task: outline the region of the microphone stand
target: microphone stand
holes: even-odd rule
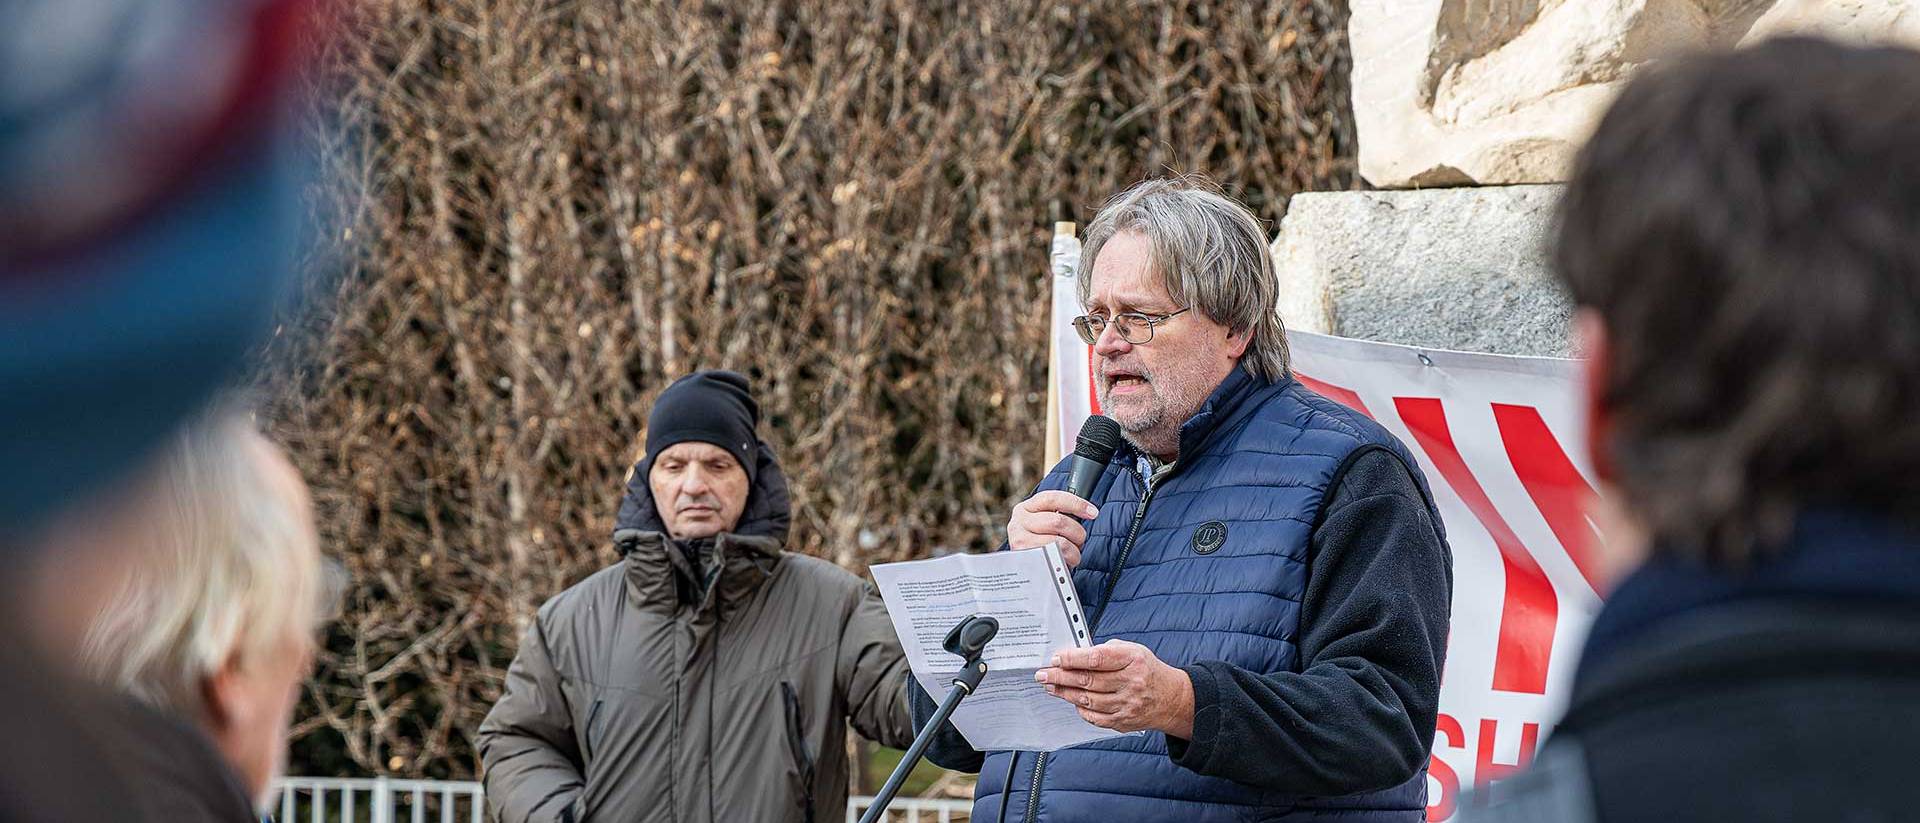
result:
[[[945,651],[965,658],[963,669],[955,675],[949,692],[928,722],[919,733],[862,817],[859,823],[877,823],[884,818],[887,809],[906,779],[921,759],[933,736],[948,719],[962,700],[976,689],[988,670],[982,656],[985,645],[997,634],[998,622],[992,616],[975,615],[963,620],[950,631],[944,642]]]

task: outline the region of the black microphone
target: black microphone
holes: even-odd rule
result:
[[[1121,429],[1114,420],[1095,414],[1087,419],[1078,434],[1076,446],[1069,463],[1069,477],[1066,491],[1080,498],[1090,500],[1095,486],[1122,440]]]

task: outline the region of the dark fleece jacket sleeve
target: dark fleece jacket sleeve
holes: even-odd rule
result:
[[[1256,673],[1220,661],[1204,661],[1184,668],[1193,681],[1196,711],[1192,741],[1169,738],[1169,755],[1179,765],[1200,773],[1303,796],[1336,796],[1386,788],[1408,781],[1427,761],[1436,723],[1440,676],[1450,618],[1451,558],[1407,466],[1390,451],[1373,447],[1351,457],[1335,485],[1311,541],[1310,576],[1303,603],[1299,641],[1300,672]]]
[[[948,719],[935,731],[925,752],[926,759],[946,769],[968,773],[980,773],[986,755],[973,747]],[[926,692],[909,672],[906,685],[913,727],[917,732],[924,729],[938,708],[937,699]]]

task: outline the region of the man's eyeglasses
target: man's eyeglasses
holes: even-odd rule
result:
[[[1190,306],[1170,313],[1156,316],[1137,313],[1121,313],[1109,318],[1096,314],[1084,315],[1076,318],[1071,322],[1079,336],[1089,345],[1095,344],[1110,323],[1121,338],[1131,345],[1142,345],[1152,340],[1156,326],[1191,309]]]

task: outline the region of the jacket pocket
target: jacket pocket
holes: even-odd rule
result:
[[[590,708],[583,731],[582,738],[583,742],[581,755],[583,760],[590,764],[593,759],[596,741],[597,719],[602,709],[603,699],[596,698]]]
[[[804,823],[815,823],[814,801],[815,797],[815,759],[806,744],[804,726],[798,694],[791,682],[783,681],[780,685],[785,713],[788,748],[796,766],[801,782],[799,797]]]

